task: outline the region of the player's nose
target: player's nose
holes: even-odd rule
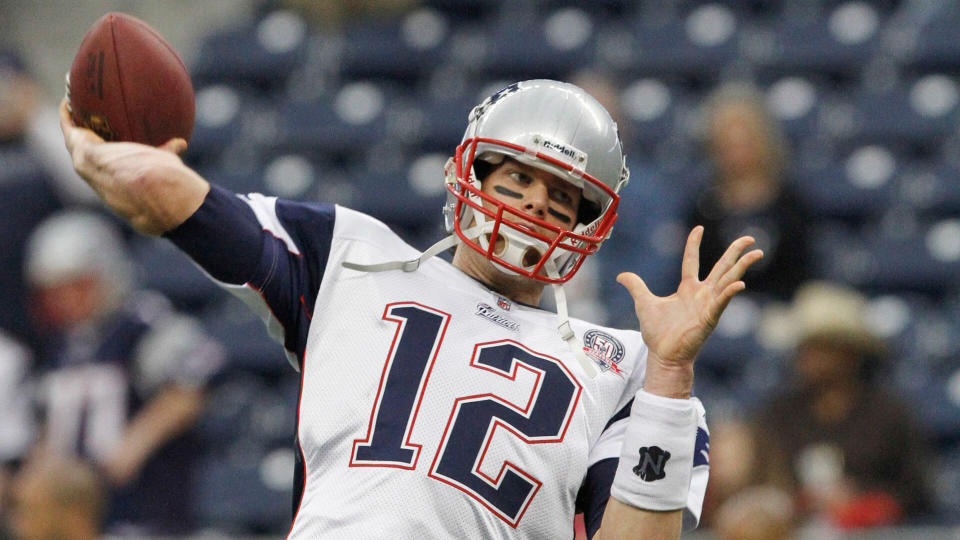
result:
[[[545,218],[549,202],[549,192],[548,187],[545,182],[535,179],[528,187],[525,191],[524,196],[523,207],[526,212],[540,218]]]

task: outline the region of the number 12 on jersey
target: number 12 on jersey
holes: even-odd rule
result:
[[[582,391],[582,386],[559,360],[531,350],[512,339],[475,345],[469,366],[487,371],[514,381],[520,368],[535,375],[535,383],[526,403],[514,404],[492,393],[462,396],[455,399],[441,442],[428,476],[466,492],[511,526],[516,527],[542,483],[509,460],[501,464],[496,479],[480,471],[488,447],[495,433],[502,429],[528,444],[554,443],[562,441]],[[422,446],[412,442],[410,438],[423,395],[427,388],[429,377],[450,320],[450,315],[420,304],[406,302],[387,305],[382,319],[397,323],[398,327],[384,367],[366,438],[355,440],[350,465],[415,469]]]

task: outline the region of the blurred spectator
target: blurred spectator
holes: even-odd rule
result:
[[[757,483],[759,477],[756,468],[757,462],[755,438],[750,423],[744,420],[731,418],[723,418],[716,420],[712,420],[710,426],[710,479],[705,497],[701,524],[709,528],[716,524],[719,517],[719,508],[729,499],[743,490]]]
[[[25,69],[20,57],[13,51],[0,50],[0,228],[4,233],[0,238],[0,327],[33,345],[34,339],[26,317],[26,290],[21,273],[24,243],[31,230],[45,217],[65,205],[80,202],[92,202],[95,198],[94,192],[73,173],[69,155],[64,151],[53,100],[46,100],[39,86]]]
[[[150,534],[176,534],[191,528],[191,465],[198,447],[190,431],[204,404],[205,385],[221,364],[221,347],[204,335],[192,319],[172,312],[167,301],[156,294],[134,291],[133,268],[120,238],[111,224],[93,213],[71,212],[59,214],[42,223],[29,240],[25,272],[34,291],[37,319],[43,331],[42,369],[38,399],[44,414],[40,454],[78,455],[95,463],[114,490],[107,522],[109,530]]]
[[[21,471],[16,478],[15,498],[12,523],[16,537],[22,540],[93,540],[101,537],[101,528],[106,500],[104,489],[93,468],[80,460],[50,457],[32,463]]]
[[[793,538],[794,520],[793,502],[789,494],[778,488],[770,486],[754,486],[743,491],[728,500],[719,508],[714,529],[717,540],[786,540]]]
[[[878,364],[885,350],[884,343],[868,330],[863,317],[865,298],[853,290],[819,281],[802,286],[791,308],[780,318],[785,330],[793,331],[796,339],[792,384],[760,411],[757,424],[757,457],[762,480],[791,490],[798,495],[802,511],[842,529],[886,525],[921,516],[930,509],[926,467],[930,450],[908,407],[877,380]]]
[[[32,362],[28,350],[0,330],[0,538],[5,538],[3,531],[10,527],[5,522],[10,501],[10,490],[11,480],[25,454],[32,444],[35,431],[30,408],[30,400],[29,369]]]
[[[698,197],[689,219],[689,225],[705,225],[705,231],[701,246],[701,271],[705,274],[719,258],[732,240],[744,234],[752,235],[764,253],[764,258],[748,271],[744,279],[751,291],[770,294],[787,300],[808,276],[809,255],[808,240],[809,215],[806,209],[784,176],[787,154],[786,143],[778,125],[768,112],[760,94],[745,85],[731,84],[717,90],[707,101],[707,149],[713,165],[712,185]]]

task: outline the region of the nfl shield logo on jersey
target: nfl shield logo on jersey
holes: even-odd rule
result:
[[[587,355],[596,361],[603,371],[610,370],[622,376],[622,370],[617,366],[624,357],[625,351],[623,344],[616,338],[604,332],[597,330],[589,330],[584,335],[584,350]]]

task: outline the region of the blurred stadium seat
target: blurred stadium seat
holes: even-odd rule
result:
[[[366,79],[388,79],[394,82],[403,82],[412,86],[420,79],[427,76],[446,60],[451,29],[451,20],[441,12],[430,9],[419,9],[395,20],[377,20],[351,25],[344,29],[342,48],[336,56],[340,75],[347,80]]]
[[[478,29],[479,35],[475,58],[463,67],[474,73],[481,73],[486,76],[514,80],[525,78],[562,78],[573,69],[591,65],[597,29],[605,25],[604,21],[596,21],[583,10],[576,8],[566,8],[527,20],[506,20],[489,28]]]
[[[930,149],[937,148],[943,139],[955,131],[960,113],[957,85],[950,77],[940,74],[930,74],[914,81],[879,91],[869,89],[861,90],[850,98],[853,112],[849,129],[842,138],[857,144],[886,144],[907,147],[913,146]]]
[[[916,71],[945,70],[955,71],[960,63],[960,51],[955,45],[956,29],[960,23],[960,6],[953,2],[936,2],[926,3],[920,2],[912,6],[905,15],[901,29],[902,35],[898,52],[905,66]]]
[[[196,312],[203,309],[218,300],[223,294],[189,258],[170,243],[156,238],[136,237],[131,247],[133,259],[139,270],[141,286],[158,291],[171,300],[178,309]]]
[[[756,65],[756,71],[761,78],[770,79],[781,77],[785,75],[814,74],[826,75],[841,81],[855,79],[877,51],[882,20],[877,10],[867,2],[852,1],[840,3],[827,12],[814,11],[805,17],[787,16],[776,20],[769,26],[750,36],[744,51]]]
[[[886,147],[875,145],[857,147],[836,161],[795,161],[789,175],[798,191],[814,214],[824,218],[839,218],[861,223],[871,217],[878,217],[892,204],[896,192],[893,180],[901,164],[902,159]]]
[[[278,131],[276,141],[272,146],[275,151],[288,151],[359,157],[370,147],[384,140],[387,136],[387,119],[388,109],[395,95],[391,88],[368,81],[348,82],[325,99],[307,102],[291,101],[280,104],[278,112]]]
[[[302,61],[308,44],[309,30],[304,20],[293,11],[278,10],[270,13],[256,22],[214,33],[206,37],[201,44],[198,56],[191,67],[191,75],[198,86],[220,82],[253,87],[265,91],[276,91],[281,89],[289,76]]]
[[[204,311],[201,315],[204,328],[226,348],[228,362],[235,368],[263,375],[278,375],[287,373],[290,368],[281,345],[269,337],[264,322],[239,300],[232,296],[224,295],[221,300]]]
[[[622,42],[611,41],[601,42],[605,48],[599,51],[605,60],[639,77],[659,76],[687,78],[699,83],[716,81],[727,67],[734,63],[738,58],[739,47],[737,30],[742,21],[738,20],[738,14],[722,3],[704,3],[682,13],[664,13],[664,19],[649,16],[643,11],[629,22],[628,34]]]

